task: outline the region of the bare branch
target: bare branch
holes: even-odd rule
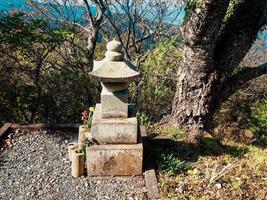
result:
[[[104,4],[102,0],[97,0],[99,1],[94,0],[90,0],[93,2],[91,3],[94,3],[97,8],[97,15],[94,22],[94,25],[97,25],[101,23],[104,15],[105,9],[106,11],[106,6]]]
[[[249,81],[259,77],[263,75],[267,74],[267,63],[266,63],[256,67],[246,67],[244,68],[240,71],[223,82],[221,89],[222,94],[221,96],[221,100],[219,101],[223,102],[228,99],[229,95],[230,96],[243,86],[243,85]]]
[[[86,7],[88,15],[89,15],[89,19],[90,19],[92,25],[94,22],[94,20],[93,15],[91,11],[90,6],[87,0],[83,0],[84,3]]]

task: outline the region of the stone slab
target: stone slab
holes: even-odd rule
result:
[[[12,123],[6,123],[1,127],[0,128],[0,138],[6,134],[12,126]]]
[[[138,124],[137,119],[134,115],[130,117],[126,118],[102,118],[101,115],[101,104],[97,104],[95,110],[92,121],[91,130],[92,137],[100,144],[136,144],[137,142],[137,132]],[[132,109],[133,105],[129,105],[129,109]],[[132,113],[135,114],[132,111],[128,113]]]
[[[104,86],[102,89],[101,96],[102,116],[102,118],[127,118],[128,116],[128,90],[126,90],[118,92],[109,92]]]
[[[78,130],[78,129],[81,124],[75,123],[42,123],[32,123],[30,124],[12,124],[12,129],[29,129],[33,130],[40,129],[44,129],[63,130]]]
[[[145,173],[145,183],[147,190],[147,192],[149,199],[154,199],[152,200],[160,199],[160,197],[161,197],[159,192],[157,180],[155,170],[153,169],[149,169],[151,170],[146,170]]]
[[[138,175],[142,174],[143,166],[143,145],[141,142],[137,144],[119,145],[93,145],[86,148],[87,172],[89,176],[125,176]]]

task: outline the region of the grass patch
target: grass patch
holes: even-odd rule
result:
[[[249,115],[247,120],[246,123],[241,126],[243,129],[247,129],[251,131],[253,134],[253,143],[258,144],[262,146],[267,146],[267,98],[265,98],[265,99],[254,102],[250,109],[250,115]]]
[[[202,134],[204,135],[199,135],[197,138],[197,140],[201,148],[201,151],[207,153],[211,155],[217,154],[221,154],[224,151],[223,146],[221,143],[209,134]]]
[[[181,129],[178,128],[173,126],[168,125],[162,126],[158,125],[154,125],[152,129],[150,130],[154,133],[152,134],[160,135],[164,135],[169,137],[175,140],[182,138],[186,136],[186,132]]]
[[[220,142],[209,135],[203,135],[198,139],[200,147],[200,151],[196,160],[189,162],[182,160],[180,155],[173,151],[166,149],[157,148],[160,153],[158,165],[159,167],[160,190],[162,195],[162,199],[266,199],[267,171],[267,150],[254,145],[247,145],[231,141],[226,141]],[[177,143],[177,148],[179,148],[179,143]]]
[[[186,134],[184,131],[178,128],[174,127],[169,127],[165,129],[165,132],[167,136],[169,136],[174,139],[178,139],[184,137]]]

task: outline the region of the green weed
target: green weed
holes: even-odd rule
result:
[[[150,127],[151,126],[151,122],[150,117],[147,113],[143,111],[144,112],[139,111],[136,113],[137,119],[140,125],[142,125],[146,127]]]
[[[160,157],[159,168],[161,171],[165,172],[170,176],[172,176],[176,174],[188,171],[190,169],[190,165],[185,161],[180,160],[175,154],[171,153],[170,154],[166,153],[162,153]]]
[[[178,139],[184,137],[186,133],[182,130],[174,127],[169,127],[164,130],[165,134],[173,138],[174,139]]]
[[[247,120],[247,124],[243,125],[242,128],[248,129],[254,134],[253,139],[253,143],[256,143],[265,146],[267,145],[267,98],[265,98],[265,99],[257,101],[252,105],[250,115]]]

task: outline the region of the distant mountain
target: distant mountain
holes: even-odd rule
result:
[[[19,11],[27,12],[30,8],[26,3],[27,0],[1,0],[0,3],[0,10],[3,11],[9,11],[15,9]]]
[[[30,7],[27,3],[28,0],[1,0],[0,3],[0,10],[9,11],[15,9],[21,11],[26,11],[31,8]],[[78,7],[82,5],[81,0],[75,0],[73,6]],[[44,0],[32,0],[35,1],[36,3],[45,4],[46,4],[46,1]]]
[[[15,10],[23,12],[28,12],[33,10],[33,8],[27,4],[27,0],[0,0],[0,11],[7,11],[7,12],[15,9]],[[61,8],[66,10],[63,12],[70,13],[72,12],[68,12],[68,8],[75,12],[72,14],[72,18],[76,21],[81,20],[82,17],[85,10],[83,6],[80,5],[82,5],[81,0],[76,0],[75,4],[72,5],[67,7]],[[173,19],[175,18],[179,11],[176,12],[176,8],[171,8],[172,10],[172,15],[171,15],[164,21],[168,24],[168,20],[173,22],[171,24],[178,25],[182,24],[184,15],[184,10],[182,10],[176,20],[174,22]],[[44,1],[46,0],[33,0],[37,3],[38,3],[42,5],[47,4],[48,6],[52,3],[48,3]],[[94,15],[97,11],[95,6],[90,6],[92,11]],[[147,16],[148,20],[149,18],[153,19],[155,17],[151,14],[154,12],[146,12],[151,16]]]
[[[33,10],[33,8],[31,6],[27,5],[27,0],[0,0],[0,11],[7,11],[7,12],[15,9],[15,10],[23,12],[28,12]],[[76,0],[75,4],[73,5],[72,10],[76,10],[75,11],[72,16],[70,16],[73,21],[78,22],[82,21],[82,17],[84,10],[82,6],[81,8],[81,0]],[[173,23],[177,25],[178,25],[182,24],[184,15],[185,15],[184,11],[182,10],[177,19]],[[267,29],[261,34],[259,34],[259,38],[263,39],[267,41],[267,34]],[[41,4],[46,4],[44,0],[35,0],[35,2],[39,2]],[[93,13],[96,13],[96,8],[92,6],[92,8],[91,8]],[[68,12],[68,8],[63,12],[67,12],[66,13]],[[148,18],[150,17],[152,16],[148,16]],[[266,46],[267,44],[267,42],[266,41]],[[166,23],[168,23],[167,20]]]
[[[3,12],[8,12],[14,10],[21,12],[30,12],[35,10],[35,8],[27,3],[28,0],[0,0],[0,11]],[[61,10],[62,10],[65,16],[65,17],[74,22],[85,23],[84,19],[82,17],[85,11],[85,7],[80,6],[80,0],[77,0],[76,4],[75,5],[67,6],[62,6]],[[62,17],[53,9],[59,5],[48,3],[42,0],[34,0],[35,3],[42,5],[44,5],[51,9],[52,12],[55,11],[54,16],[54,17],[59,19]],[[91,10],[93,14],[93,16],[96,12],[96,8],[95,6],[91,6]]]

